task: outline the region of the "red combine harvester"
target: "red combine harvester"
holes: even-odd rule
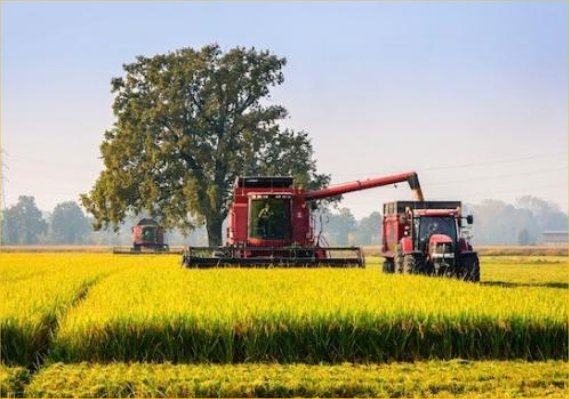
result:
[[[166,254],[171,252],[169,246],[165,243],[164,236],[164,230],[154,219],[148,218],[142,218],[132,229],[132,234],[133,244],[131,248],[116,247],[112,249],[114,254],[129,254],[154,253]]]
[[[233,266],[252,267],[261,266],[285,266],[292,267],[329,266],[333,267],[364,266],[364,256],[360,247],[325,247],[320,245],[319,237],[315,237],[311,210],[313,201],[319,200],[351,192],[403,182],[408,182],[418,201],[423,201],[423,196],[416,172],[409,172],[343,184],[319,190],[306,192],[300,188],[294,188],[293,177],[237,177],[233,187],[233,202],[229,211],[227,242],[224,247],[188,247],[182,256],[182,266],[191,268]]]
[[[480,281],[480,269],[478,256],[467,239],[460,236],[463,229],[463,219],[470,225],[474,222],[471,215],[463,217],[461,210],[461,202],[455,201],[398,201],[385,204],[383,216],[383,238],[382,249],[385,260],[383,267],[385,273],[398,273],[421,274],[454,277],[469,281]]]

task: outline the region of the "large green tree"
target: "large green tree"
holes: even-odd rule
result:
[[[317,174],[311,143],[306,133],[283,129],[277,123],[288,115],[285,108],[270,101],[270,88],[282,84],[284,77],[282,71],[286,60],[268,52],[236,47],[224,53],[218,45],[208,45],[198,50],[187,48],[151,57],[137,57],[135,62],[123,66],[125,75],[112,80],[112,91],[115,96],[113,108],[116,119],[113,128],[105,132],[101,150],[105,167],[90,193],[82,196],[82,203],[95,218],[95,227],[117,225],[130,213],[146,212],[159,219],[164,226],[189,231],[198,224],[206,223],[210,245],[221,245],[221,227],[231,201],[231,185],[237,175],[294,175],[298,183],[310,188],[320,187],[329,183],[329,176]]]

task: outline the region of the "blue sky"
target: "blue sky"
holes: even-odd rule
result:
[[[284,84],[273,91],[271,101],[287,106],[291,116],[282,124],[311,133],[320,171],[332,174],[335,183],[416,168],[428,198],[477,202],[486,197],[511,201],[523,194],[533,194],[555,202],[567,211],[568,85],[568,11],[566,2],[440,3],[429,2],[297,3],[100,2],[20,3],[3,1],[2,8],[2,141],[4,147],[6,204],[10,205],[22,194],[34,194],[40,207],[48,210],[63,200],[77,200],[79,193],[89,191],[102,166],[98,149],[104,130],[112,125],[110,78],[121,75],[121,66],[139,55],[151,55],[186,46],[198,47],[215,41],[226,49],[238,45],[270,50],[288,59]],[[385,188],[345,196],[344,203],[359,217],[367,215],[387,200],[411,198],[407,188]]]

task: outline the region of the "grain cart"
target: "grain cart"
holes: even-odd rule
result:
[[[473,223],[473,219],[471,215],[464,217],[461,211],[461,202],[455,201],[398,201],[384,204],[383,212],[383,234],[382,251],[385,258],[383,269],[386,273],[400,273],[421,274],[454,277],[470,281],[480,281],[480,271],[479,260],[471,245],[465,237],[461,237],[464,221],[469,225]]]
[[[293,177],[237,177],[233,186],[233,201],[228,214],[227,242],[225,246],[217,248],[207,247],[187,247],[182,258],[182,266],[196,268],[225,266],[258,267],[268,266],[309,267],[328,266],[333,267],[364,266],[364,256],[360,247],[329,247],[321,245],[320,234],[315,234],[312,213],[315,201],[356,191],[403,182],[408,182],[416,197],[420,202],[423,198],[416,172],[408,172],[399,174],[342,184],[318,190],[308,192],[294,186]]]
[[[131,248],[116,247],[112,249],[114,254],[127,254],[156,253],[165,254],[170,253],[170,247],[165,243],[164,236],[164,229],[154,219],[148,218],[142,218],[131,230],[133,243]]]

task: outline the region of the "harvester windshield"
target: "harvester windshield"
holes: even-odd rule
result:
[[[250,200],[249,227],[249,237],[254,238],[270,240],[286,240],[291,238],[291,200],[289,196],[275,195],[264,195],[255,197]]]
[[[415,230],[421,246],[426,244],[426,242],[431,234],[442,234],[448,236],[453,242],[457,242],[457,226],[456,219],[451,216],[423,216],[415,219]]]

